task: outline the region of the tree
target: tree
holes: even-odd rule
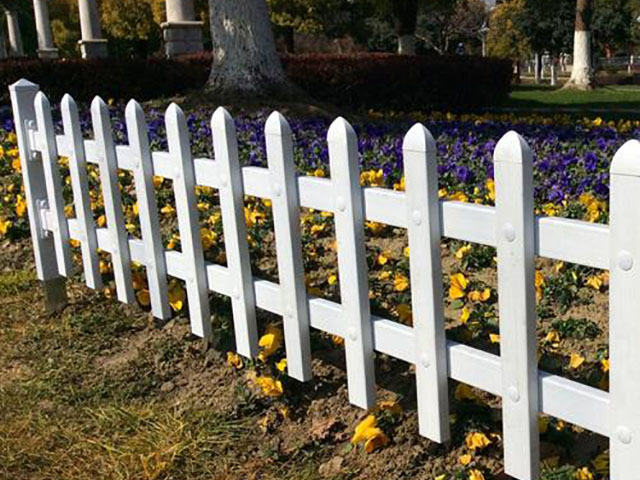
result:
[[[633,6],[626,0],[595,0],[591,26],[592,28],[592,42],[596,45],[609,57],[617,51],[622,50],[626,52],[631,43],[632,27],[635,16],[631,14]]]
[[[529,55],[531,49],[527,38],[520,28],[520,16],[524,14],[524,0],[510,0],[497,5],[492,12],[490,19],[490,28],[487,40],[489,54],[493,56],[510,59],[519,65],[520,61]]]
[[[452,46],[460,42],[478,41],[478,33],[487,17],[487,8],[484,0],[430,0],[419,18],[419,24],[418,28],[419,36],[429,47],[441,54],[452,51]]]
[[[275,94],[287,96],[291,95],[293,88],[286,78],[276,50],[266,0],[209,0],[213,61],[210,75],[207,85],[208,90],[222,97],[257,97]]]
[[[161,30],[154,18],[153,7],[150,0],[102,0],[101,6],[103,27],[110,40],[110,48],[119,50],[115,56],[138,57],[147,57],[159,49],[161,44]]]
[[[570,80],[562,87],[567,89],[588,90],[592,89],[595,83],[591,51],[591,32],[590,34],[592,11],[592,0],[577,0],[576,5],[575,24],[573,54],[573,65]]]

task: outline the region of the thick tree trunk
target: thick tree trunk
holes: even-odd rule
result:
[[[577,0],[574,38],[573,59],[573,65],[570,79],[563,88],[583,90],[589,90],[593,88],[595,84],[591,53],[591,35],[590,28],[591,20],[592,0]]]
[[[209,0],[209,6],[213,55],[212,69],[207,85],[207,89],[222,96],[241,97],[257,97],[271,95],[287,96],[293,90],[286,78],[277,53],[267,7],[266,0]]]
[[[392,7],[398,42],[398,54],[405,55],[415,55],[415,36],[417,20],[418,4],[418,0],[393,0]]]

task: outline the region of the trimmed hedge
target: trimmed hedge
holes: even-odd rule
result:
[[[318,99],[339,105],[345,104],[359,108],[395,109],[404,111],[438,109],[459,110],[495,105],[509,94],[513,74],[511,62],[499,59],[468,56],[403,56],[382,53],[344,55],[306,55],[286,57],[283,60],[290,79]]]
[[[345,55],[323,54],[286,56],[281,60],[290,79],[317,100],[358,109],[392,109],[404,111],[437,109],[462,110],[494,105],[502,100],[509,93],[512,76],[510,61],[466,56],[402,56],[380,53],[366,53]],[[38,84],[54,101],[69,91],[77,101],[90,100],[97,93],[104,98],[145,100],[178,94],[188,89],[201,88],[208,78],[211,61],[211,54],[198,54],[175,60],[156,58],[143,60],[125,59],[40,61],[33,59],[13,60],[0,62],[0,81],[5,87],[0,94],[0,100],[4,103],[8,101],[8,85],[21,78],[26,78]]]
[[[89,60],[77,59],[66,59],[47,61],[32,59],[11,60],[0,62],[0,85],[4,86],[0,98],[3,103],[9,100],[8,86],[21,78],[25,78],[39,85],[44,92],[54,101],[59,100],[65,93],[69,93],[78,101],[88,101],[98,94],[105,99],[110,98],[128,100],[132,98],[142,101],[160,97],[174,95],[189,89],[203,86],[208,78],[210,66],[210,58],[193,57],[180,60],[170,60],[162,58],[138,59],[118,59],[114,58]]]

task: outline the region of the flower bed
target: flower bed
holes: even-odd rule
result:
[[[418,113],[411,119],[423,121],[438,141],[441,198],[488,204],[493,203],[492,156],[497,139],[511,128],[523,134],[534,151],[536,212],[607,223],[608,211],[608,167],[614,153],[625,140],[639,135],[640,122],[607,123],[599,119],[575,121],[567,117],[459,116],[439,113],[423,119]],[[536,283],[540,368],[604,389],[608,387],[608,347],[607,272],[539,258],[536,262]],[[499,337],[494,249],[447,239],[442,242],[448,337],[499,354]],[[366,228],[372,313],[411,325],[408,249],[406,231],[367,221]],[[452,419],[454,436],[466,439],[459,454],[458,478],[482,479],[494,470],[484,457],[501,458],[499,417],[495,416],[496,402],[491,396],[460,384],[453,389],[456,401],[468,407],[466,412]],[[401,143],[410,120],[371,112],[369,122],[355,126],[359,136],[363,185],[403,189]],[[307,287],[311,294],[339,301],[339,281],[332,213],[304,210],[301,218]],[[228,362],[233,369],[248,369],[254,391],[285,417],[290,406],[281,331],[278,318],[265,315],[260,357],[252,363],[229,353]],[[14,242],[29,235],[17,153],[11,122],[6,120],[0,133],[0,236]],[[277,280],[270,201],[247,197],[245,211],[254,275]],[[326,136],[328,121],[318,118],[291,121],[295,137],[295,155],[300,174],[328,176]],[[354,431],[353,445],[362,444],[365,452],[375,452],[391,442],[401,414],[395,402],[382,404]],[[206,259],[225,264],[224,241],[216,191],[208,187],[197,187]],[[241,161],[247,165],[266,165],[263,130],[266,114],[237,116]],[[554,455],[543,455],[548,471],[562,471],[562,464],[576,459],[560,447],[581,431],[553,418],[541,417],[540,428],[544,442],[558,445]],[[173,197],[168,179],[154,178],[166,249],[180,249]],[[606,473],[606,441],[598,437],[593,441],[588,461],[571,465],[567,471],[585,480]],[[195,155],[214,156],[210,143],[209,110],[201,110],[187,116]],[[127,227],[131,234],[140,236],[132,175],[124,171],[120,174]],[[96,167],[89,166],[92,206],[97,226],[106,225]],[[148,111],[152,148],[167,149],[161,112]],[[134,286],[141,309],[150,307],[144,268],[134,265]],[[170,305],[177,314],[188,309],[182,283],[174,280],[170,286]],[[100,262],[107,297],[113,297],[114,289],[108,254]],[[61,158],[67,216],[74,217],[66,160]],[[127,142],[120,109],[114,109],[114,129],[119,143]],[[231,325],[218,323],[217,331],[228,334]],[[340,346],[341,338],[325,338]],[[216,302],[218,310],[229,306]],[[80,256],[78,244],[73,255]]]

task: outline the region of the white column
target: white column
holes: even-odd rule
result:
[[[17,11],[13,10],[5,10],[9,43],[9,55],[12,57],[20,57],[24,56],[24,52]]]
[[[7,53],[6,46],[4,29],[2,24],[0,21],[0,60],[6,59],[7,57]]]
[[[48,7],[48,0],[33,0],[35,21],[38,41],[38,57],[45,59],[53,59],[58,58],[58,49],[54,47]]]
[[[107,57],[107,40],[102,38],[102,34],[98,10],[96,0],[79,0],[79,8],[82,39],[78,42],[81,48],[82,57],[86,59],[91,58],[103,58]]]
[[[193,0],[166,0],[167,21],[161,25],[164,31],[165,49],[167,57],[173,57],[185,54],[199,52],[203,50],[202,34],[203,21],[196,21]]]

